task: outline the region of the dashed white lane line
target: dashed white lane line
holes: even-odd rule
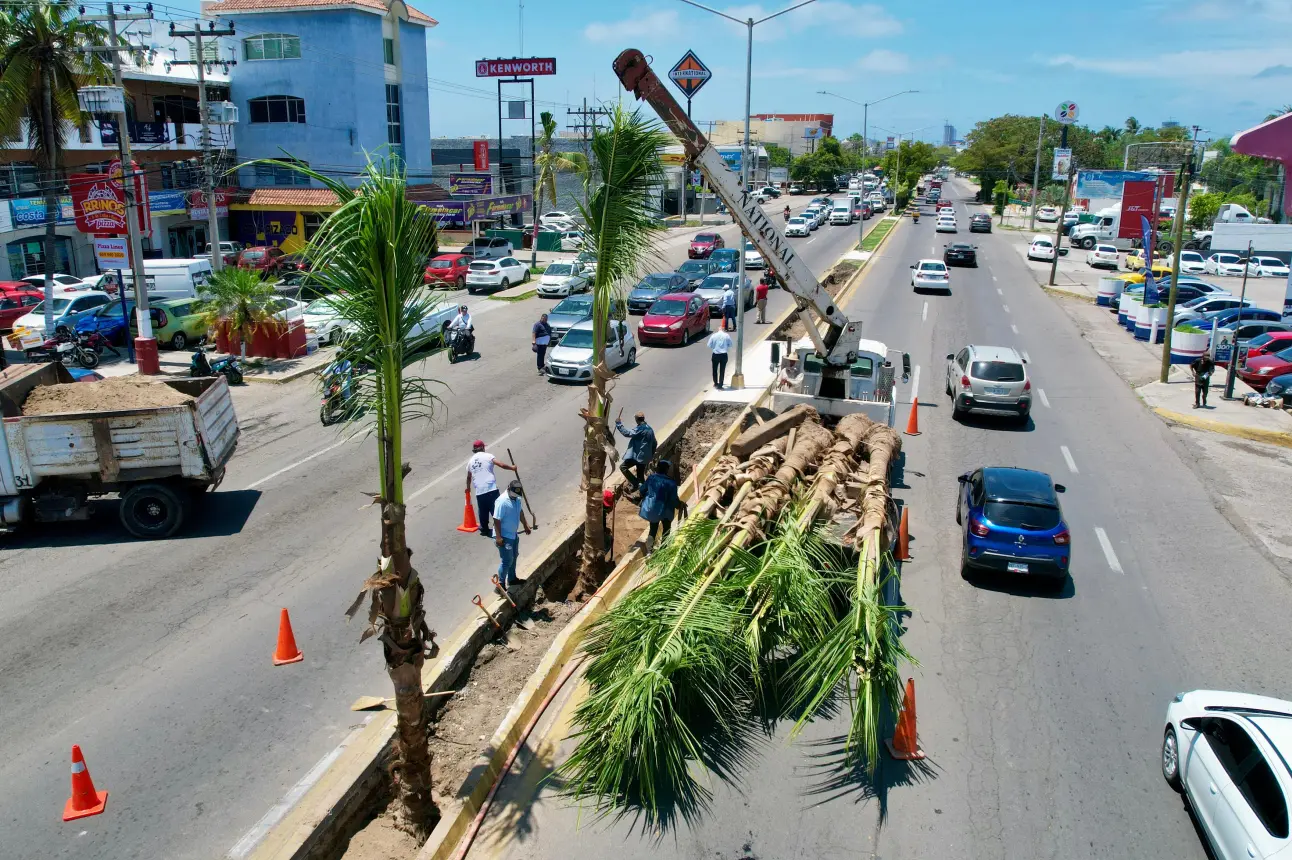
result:
[[[918,397],[920,374],[920,365],[916,365],[913,372],[911,388],[911,393],[913,399]]]
[[[1071,473],[1078,474],[1079,472],[1068,446],[1060,446],[1061,453]]]
[[[922,316],[922,322],[927,320],[928,307],[928,303],[926,300],[923,305]]]
[[[1039,398],[1044,406],[1047,408],[1050,408],[1050,404],[1046,395],[1043,389],[1038,388],[1037,390]]]
[[[1016,324],[1011,324],[1011,328],[1014,334],[1019,334],[1019,330]]]
[[[1104,553],[1110,569],[1119,574],[1124,574],[1124,571],[1115,553],[1111,543],[1105,531],[1102,527],[1095,527],[1096,536]]]
[[[993,273],[992,278],[993,282],[997,282],[998,280],[997,275],[996,277]]]
[[[353,436],[348,436],[336,442],[297,461],[267,475],[247,485],[244,489],[251,490],[267,482],[325,454],[347,443]]]
[[[1000,289],[1000,288],[996,288],[998,289],[996,290],[998,294],[999,295],[1003,296],[1003,290]]]
[[[406,505],[455,474],[464,477],[464,470],[471,458],[466,458],[456,465],[447,470],[416,491],[406,497],[405,501]],[[520,429],[516,426],[489,443],[495,447]]]
[[[1002,306],[1005,313],[1010,313],[1010,310],[1008,305],[1003,304]]]

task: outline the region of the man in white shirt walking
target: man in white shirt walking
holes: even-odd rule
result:
[[[494,471],[494,466],[515,472],[514,464],[503,463],[485,451],[485,442],[476,439],[473,443],[473,454],[467,464],[466,489],[474,492],[478,513],[478,523],[480,534],[487,537],[493,536],[490,528],[490,524],[495,504],[499,497]]]
[[[724,389],[725,375],[728,357],[732,344],[732,337],[725,331],[720,329],[713,332],[707,342],[708,347],[712,353],[712,376],[715,387],[719,389]]]

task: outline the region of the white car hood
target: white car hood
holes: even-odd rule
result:
[[[543,275],[540,279],[540,286],[562,287],[572,285],[576,280],[574,276],[566,275]]]
[[[564,347],[559,344],[548,353],[549,360],[571,364],[578,364],[590,362],[593,350],[586,348]]]

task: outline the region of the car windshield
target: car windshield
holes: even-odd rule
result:
[[[59,314],[66,310],[71,303],[71,299],[61,298],[54,298],[52,301],[52,309],[55,314]],[[31,309],[31,314],[38,314],[43,313],[46,303],[42,302]]]
[[[1049,530],[1058,526],[1061,520],[1061,514],[1057,508],[1046,506],[1008,502],[988,502],[984,508],[984,518],[992,524],[1003,527],[1039,531]]]
[[[320,298],[309,303],[304,309],[304,313],[314,315],[325,315],[334,314],[339,311],[329,298]]]
[[[589,252],[581,252],[576,258],[576,262],[591,263],[596,263],[596,254]]]
[[[1256,258],[1256,262],[1262,266],[1279,267],[1285,266],[1283,262],[1275,258],[1264,257]]]
[[[1097,247],[1097,251],[1100,253],[1116,253],[1117,249],[1115,247],[1106,245],[1102,245]]]
[[[564,299],[552,308],[551,314],[585,314],[589,312],[592,306],[592,297],[572,297]]]
[[[493,271],[496,263],[484,261],[479,262],[474,262],[470,264],[470,270],[480,272],[486,272]]]
[[[688,261],[679,266],[677,271],[684,274],[689,273],[702,273],[708,270],[708,264],[703,261]]]
[[[981,380],[995,382],[1020,382],[1024,380],[1024,369],[1022,365],[1017,363],[1000,361],[974,361],[970,372],[973,377]]]
[[[757,249],[752,243],[747,240],[744,244],[744,250],[747,252],[752,252],[757,253]]]
[[[934,272],[945,272],[945,265],[941,263],[930,262],[928,263],[922,263],[920,267],[921,271]]]
[[[805,219],[798,217],[794,217],[790,219],[789,224],[794,225],[800,225],[805,223]]]
[[[681,300],[661,300],[653,303],[649,309],[649,313],[654,315],[671,316],[683,316],[686,308],[686,302]]]
[[[121,305],[119,301],[115,301],[97,308],[93,315],[100,318],[110,318],[121,319],[123,315]],[[133,314],[134,308],[133,303],[128,304],[128,311]]]
[[[1195,252],[1181,252],[1181,260],[1189,262],[1202,262],[1203,260],[1202,256]]]
[[[559,346],[570,348],[591,349],[593,345],[593,331],[585,329],[575,329],[566,333],[561,339]]]
[[[1216,260],[1221,263],[1230,264],[1239,263],[1239,257],[1232,255],[1217,255]]]
[[[1292,346],[1274,354],[1278,358],[1284,361],[1292,361]]]
[[[1286,338],[1280,337],[1274,333],[1263,333],[1251,339],[1249,343],[1249,347],[1261,347],[1274,340],[1281,340]],[[1279,335],[1284,334],[1279,332]]]
[[[436,269],[441,269],[452,268],[454,260],[450,259],[436,259],[431,262],[431,268]]]
[[[258,260],[264,257],[264,251],[253,251],[249,250],[243,252],[243,258],[247,260]]]
[[[697,243],[713,243],[717,239],[716,235],[710,234],[700,234],[695,237],[694,241]]]
[[[572,266],[567,263],[553,263],[548,265],[544,272],[544,275],[564,276],[568,276],[572,274]]]
[[[727,277],[710,276],[705,278],[698,288],[698,290],[703,290],[722,291],[734,284],[734,279]]]

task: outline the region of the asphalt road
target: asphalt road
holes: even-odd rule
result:
[[[375,446],[319,425],[313,384],[302,380],[283,386],[246,386],[235,393],[243,434],[223,486],[208,499],[203,519],[179,539],[151,543],[131,540],[118,528],[112,504],[103,504],[91,523],[35,530],[0,541],[0,786],[0,856],[7,858],[208,858],[221,856],[361,720],[347,708],[355,697],[390,689],[377,646],[358,646],[359,627],[346,625],[342,614],[375,566],[378,520],[364,493],[374,490]],[[430,625],[445,635],[473,610],[471,595],[488,593],[498,557],[491,541],[453,530],[461,522],[465,463],[473,438],[482,438],[505,460],[505,446],[515,452],[542,527],[582,510],[577,492],[584,388],[551,384],[535,374],[528,329],[548,301],[498,302],[474,296],[479,359],[451,366],[435,355],[420,367],[426,376],[443,381],[438,421],[406,428],[409,540],[426,587]],[[614,388],[616,403],[661,425],[709,383],[709,353],[699,341],[684,348],[645,348]],[[64,826],[58,817],[67,795],[70,746],[81,744],[98,789],[110,791],[107,814]],[[804,261],[821,273],[857,241],[857,228],[823,227],[800,246]],[[271,663],[280,606],[289,608],[304,662],[276,669]],[[674,238],[661,249],[661,271],[685,260],[686,241]],[[789,305],[785,293],[773,290],[769,311]],[[543,530],[520,543],[522,555],[538,546]],[[732,245],[735,227],[720,230]]]
[[[546,858],[843,858],[1163,858],[1207,857],[1186,807],[1160,776],[1158,758],[1165,707],[1174,693],[1197,688],[1233,689],[1287,697],[1292,687],[1284,633],[1292,605],[1288,582],[1216,509],[1179,443],[1114,374],[1021,267],[1028,266],[1000,235],[978,235],[980,268],[954,270],[951,295],[916,295],[909,285],[909,264],[940,255],[944,240],[927,217],[918,225],[904,224],[883,250],[846,312],[865,321],[865,334],[910,352],[919,369],[920,437],[904,437],[903,483],[894,492],[911,509],[912,561],[903,566],[902,597],[911,609],[905,642],[921,664],[909,672],[916,679],[920,740],[929,758],[918,767],[884,760],[878,788],[834,768],[846,722],[841,718],[817,720],[792,747],[783,729],[753,753],[756,764],[733,784],[717,783],[711,812],[662,833],[641,833],[636,822],[597,823],[571,809],[547,788],[532,806],[522,791],[539,778],[516,779],[473,857]],[[1068,587],[1056,595],[1011,578],[961,579],[959,532],[954,520],[956,476],[982,465],[1015,465],[1047,471],[1068,488],[1061,501],[1073,536],[1073,570]],[[1023,429],[986,419],[953,420],[944,388],[945,356],[968,342],[1018,347],[1028,358],[1036,395],[1033,419]],[[968,223],[970,186],[950,183],[962,226]],[[500,831],[516,836],[506,847],[490,848]]]

